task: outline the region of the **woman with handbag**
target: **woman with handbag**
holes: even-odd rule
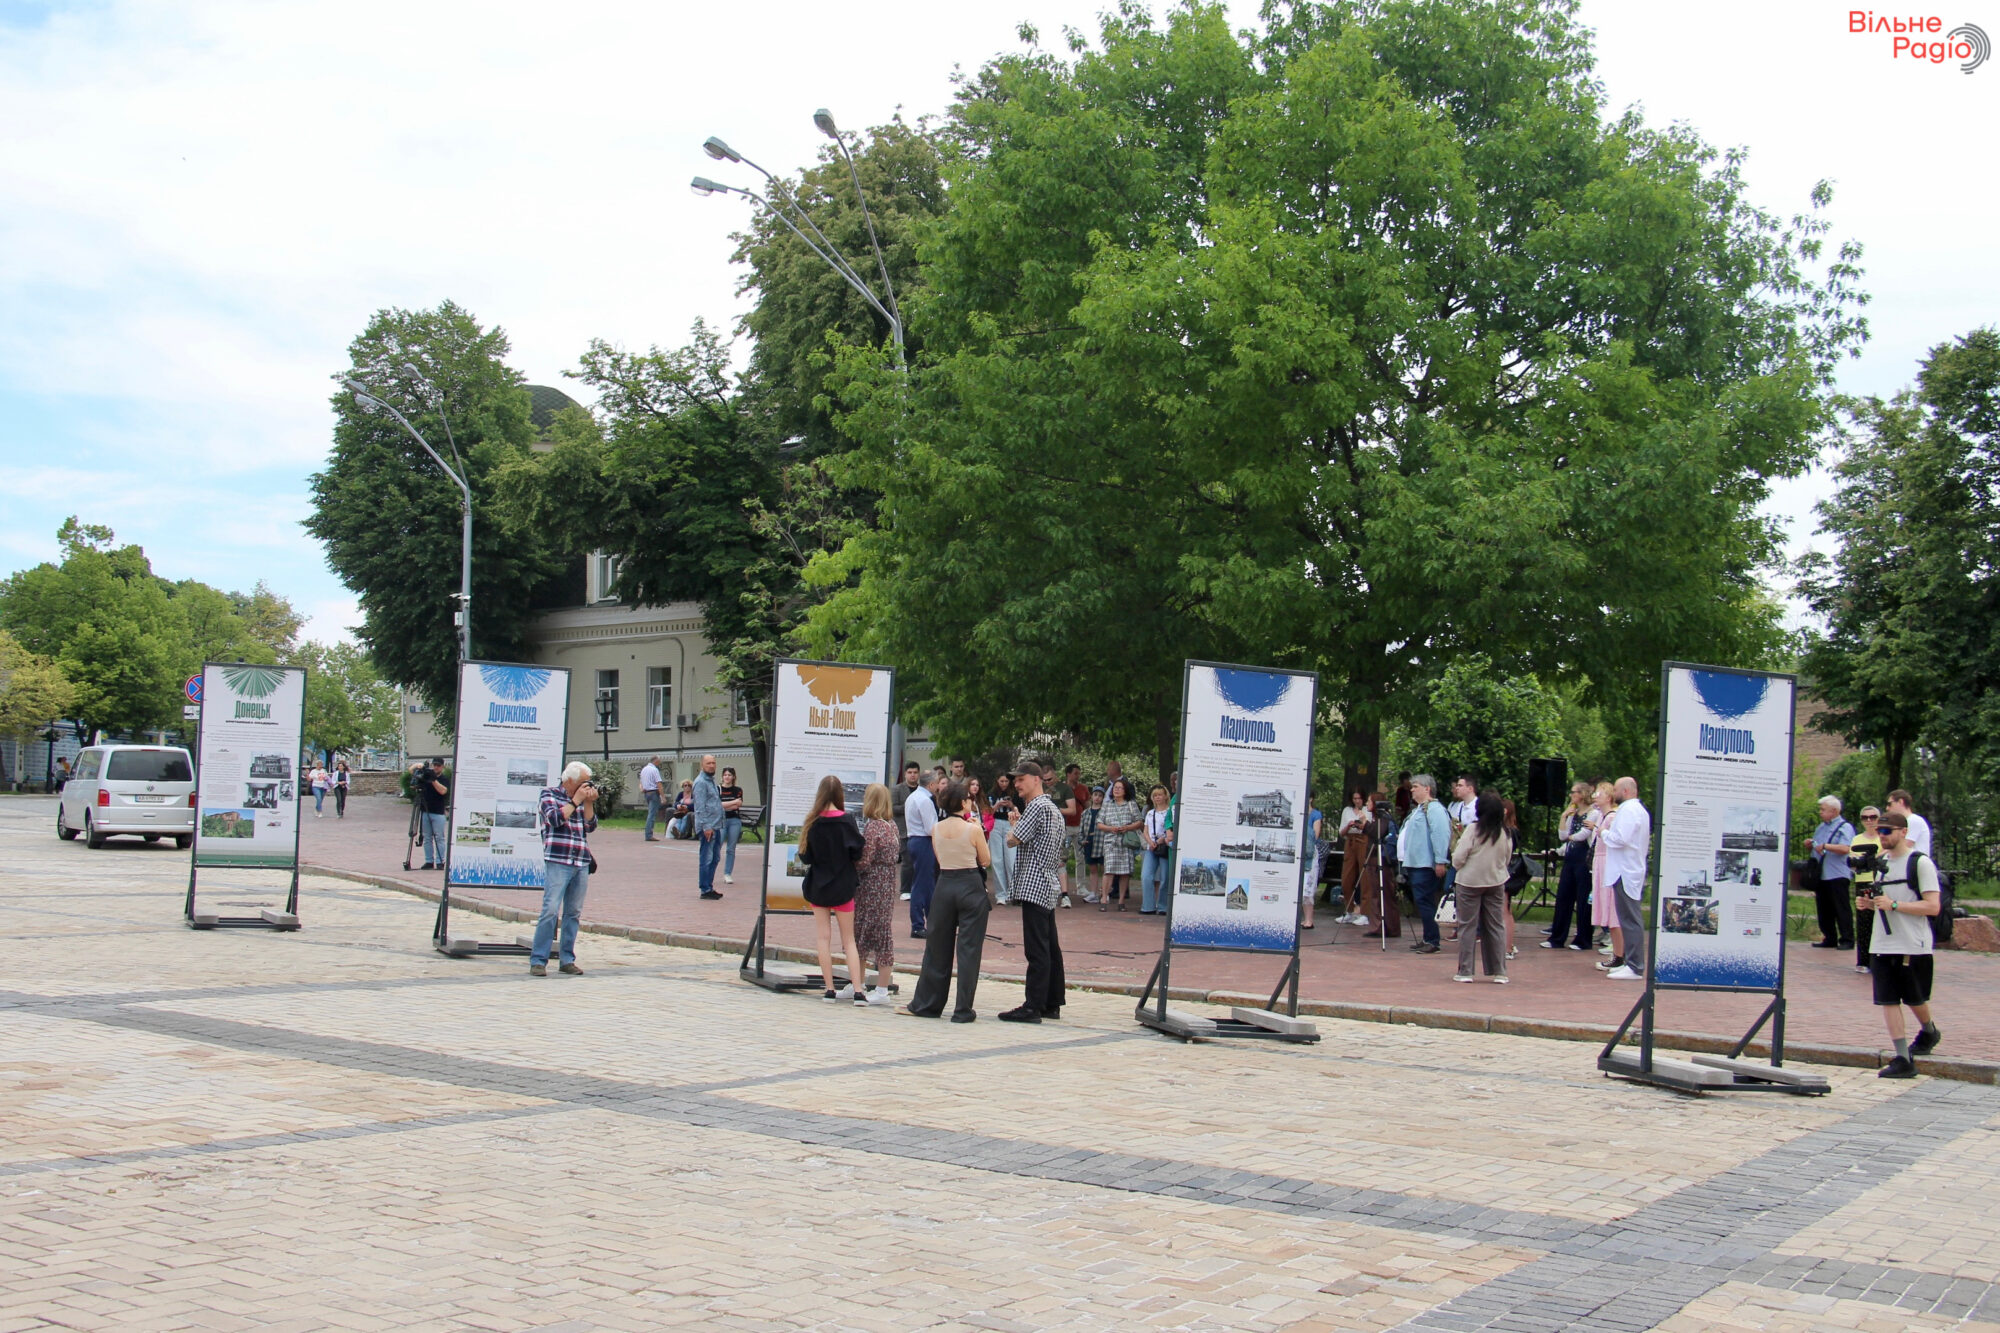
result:
[[[1592,935],[1589,906],[1591,847],[1591,787],[1586,781],[1573,783],[1570,803],[1563,813],[1557,828],[1562,848],[1562,860],[1550,936],[1541,944],[1542,948],[1584,951],[1589,948]],[[1571,930],[1572,915],[1575,922],[1573,941]]]
[[[1474,809],[1474,818],[1450,855],[1457,873],[1454,880],[1456,912],[1459,925],[1459,955],[1455,982],[1475,981],[1474,954],[1477,943],[1487,977],[1499,985],[1507,983],[1504,918],[1506,914],[1505,891],[1514,846],[1505,828],[1505,810],[1500,797],[1490,792],[1478,796]]]
[[[1167,878],[1172,839],[1172,822],[1167,787],[1156,783],[1148,794],[1151,807],[1146,813],[1141,833],[1144,850],[1141,914],[1165,914],[1170,889]]]
[[[1007,846],[1007,838],[1017,813],[1011,774],[1002,772],[996,778],[989,805],[992,820],[988,840],[991,857],[990,876],[996,902],[1003,905],[1012,901],[1008,877],[1012,867],[1012,849]]]
[[[1098,812],[1097,829],[1104,866],[1104,892],[1099,911],[1107,911],[1111,901],[1117,900],[1121,913],[1129,909],[1130,879],[1137,853],[1142,847],[1144,822],[1129,779],[1121,776],[1113,780],[1106,799]]]
[[[867,847],[863,832],[844,811],[845,785],[839,775],[827,775],[821,780],[799,835],[799,859],[808,865],[801,891],[815,918],[818,952],[827,1003],[847,998],[859,1005],[868,1004],[864,973],[853,930],[855,900],[860,884],[858,865]],[[836,921],[851,983],[837,992],[834,986],[831,945]]]
[[[337,761],[332,777],[332,787],[336,805],[337,818],[344,819],[346,805],[352,779],[350,765],[344,758]]]
[[[885,784],[873,783],[865,789],[861,825],[865,849],[858,864],[859,878],[853,923],[855,941],[864,966],[872,963],[876,969],[877,985],[867,993],[870,1004],[887,1004],[893,992],[894,930],[899,898],[899,865],[902,855],[902,840],[895,828],[891,793]]]

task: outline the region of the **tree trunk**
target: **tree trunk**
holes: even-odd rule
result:
[[[1163,785],[1168,783],[1169,775],[1175,771],[1177,760],[1177,724],[1179,720],[1165,705],[1156,706],[1154,720],[1158,780]]]
[[[1902,737],[1890,737],[1884,741],[1884,761],[1887,789],[1895,790],[1903,787],[1902,774],[1906,744]]]
[[[767,707],[765,699],[752,695],[746,701],[748,706],[753,764],[761,803],[768,809],[770,805],[770,778],[771,746],[768,726],[766,722]]]
[[[1381,733],[1380,719],[1371,710],[1346,721],[1343,739],[1344,746],[1343,790],[1337,794],[1336,804],[1344,807],[1348,800],[1347,793],[1357,787],[1371,794],[1382,785],[1378,769]],[[1322,792],[1322,807],[1327,799],[1334,799]]]

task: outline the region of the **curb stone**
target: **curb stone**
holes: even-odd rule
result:
[[[1495,1015],[1355,1001],[1300,1001],[1300,1015],[1599,1044],[1611,1040],[1614,1026],[1509,1015]],[[694,950],[741,954],[748,941],[585,920],[579,926],[583,932]],[[1795,1063],[1857,1068],[1880,1068],[1890,1056],[1879,1049],[1795,1042],[1787,1043],[1787,1057]],[[1933,1078],[2000,1086],[2000,1062],[1944,1057],[1919,1057],[1917,1071]],[[435,903],[441,896],[440,890],[394,877],[303,863],[307,873],[398,891]],[[1655,1035],[1660,1046],[1692,1053],[1728,1054],[1735,1042],[1709,1034],[1662,1030]],[[1269,996],[1237,991],[1207,991],[1171,986],[1169,1001],[1226,1005],[1262,1005]],[[535,921],[539,913],[463,897],[454,901],[456,909],[511,922]],[[1131,983],[1070,982],[1074,990],[1137,997],[1145,988]],[[816,963],[814,952],[790,946],[769,945],[766,954],[785,962]],[[1769,1058],[1769,1042],[1760,1040],[1749,1045],[1744,1056]],[[982,978],[1019,983],[1020,974],[982,972]],[[898,965],[898,974],[915,975],[916,967]],[[1628,1034],[1624,1044],[1637,1045],[1637,1034]]]

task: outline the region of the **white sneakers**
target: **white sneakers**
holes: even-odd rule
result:
[[[1643,976],[1629,966],[1621,966],[1610,970],[1605,973],[1606,979],[1621,980],[1643,980]]]
[[[885,987],[876,986],[868,990],[866,994],[866,1002],[872,1006],[886,1005],[892,1003],[893,997]]]
[[[1367,916],[1360,914],[1343,914],[1335,919],[1334,924],[1360,926],[1366,926],[1370,924],[1370,920]]]
[[[725,874],[723,878],[726,885],[733,885],[733,875]]]

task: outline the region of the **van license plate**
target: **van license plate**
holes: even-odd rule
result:
[[[167,801],[168,797],[160,795],[137,795],[132,798],[135,802],[145,804],[161,804]]]

